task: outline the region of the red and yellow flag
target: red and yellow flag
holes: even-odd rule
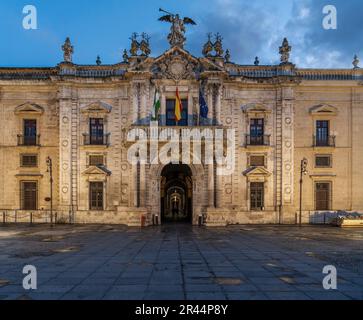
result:
[[[176,96],[175,113],[175,118],[176,122],[180,122],[178,121],[182,120],[182,103],[179,95],[179,91],[177,87],[176,92]]]

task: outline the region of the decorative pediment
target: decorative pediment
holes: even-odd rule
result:
[[[82,108],[81,112],[84,113],[110,113],[112,110],[112,106],[100,101],[99,101],[92,103],[83,108]]]
[[[250,113],[255,113],[253,114],[260,113],[267,114],[271,113],[271,110],[267,108],[264,104],[256,103],[252,103],[242,106],[242,111],[249,114]]]
[[[271,176],[271,173],[264,168],[262,167],[253,167],[249,169],[248,169],[243,173],[246,177],[251,178],[260,178],[258,177],[265,178]]]
[[[162,55],[155,59],[153,65],[153,71],[158,77],[170,79],[177,81],[185,79],[195,79],[199,70],[199,61],[185,50],[181,48],[177,47],[173,47]]]
[[[329,105],[325,104],[321,104],[313,107],[310,110],[310,114],[313,115],[329,115],[334,116],[338,114],[338,110],[336,107]]]
[[[91,166],[82,173],[83,175],[94,176],[99,176],[104,177],[109,176],[113,173],[103,166]]]
[[[35,114],[40,115],[44,113],[44,109],[40,106],[36,104],[27,102],[28,103],[23,104],[19,106],[15,109],[15,114]]]

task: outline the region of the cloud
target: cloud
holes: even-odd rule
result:
[[[274,64],[279,62],[278,49],[284,37],[288,37],[290,44],[293,48],[291,59],[299,67],[310,68],[350,68],[354,54],[363,55],[361,45],[363,41],[363,20],[360,15],[363,10],[363,2],[359,0],[330,0],[329,4],[336,6],[338,14],[338,30],[325,30],[322,25],[324,15],[322,9],[328,3],[324,0],[295,0],[291,1],[283,0],[276,2],[264,0],[249,1],[233,0],[199,0],[195,6],[190,8],[190,14],[199,22],[197,27],[188,27],[188,36],[187,49],[199,57],[208,32],[220,32],[224,39],[224,47],[230,49],[232,56],[232,61],[242,64],[252,64],[256,55],[260,57],[261,64]],[[165,49],[165,35],[156,37],[156,48],[161,53],[161,48]]]

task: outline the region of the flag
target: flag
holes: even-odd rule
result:
[[[205,118],[205,119],[208,118],[209,109],[203,94],[201,90],[199,96],[200,113],[200,117]]]
[[[156,121],[158,120],[159,112],[161,107],[160,94],[158,90],[156,89],[155,88],[154,102],[152,110],[152,121]]]
[[[179,91],[177,87],[176,92],[176,96],[175,113],[175,121],[178,122],[181,120],[182,120],[182,103],[179,95]]]

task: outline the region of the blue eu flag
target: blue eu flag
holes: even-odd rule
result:
[[[199,96],[200,112],[200,116],[203,118],[207,119],[208,117],[209,109],[202,92],[201,90]]]

